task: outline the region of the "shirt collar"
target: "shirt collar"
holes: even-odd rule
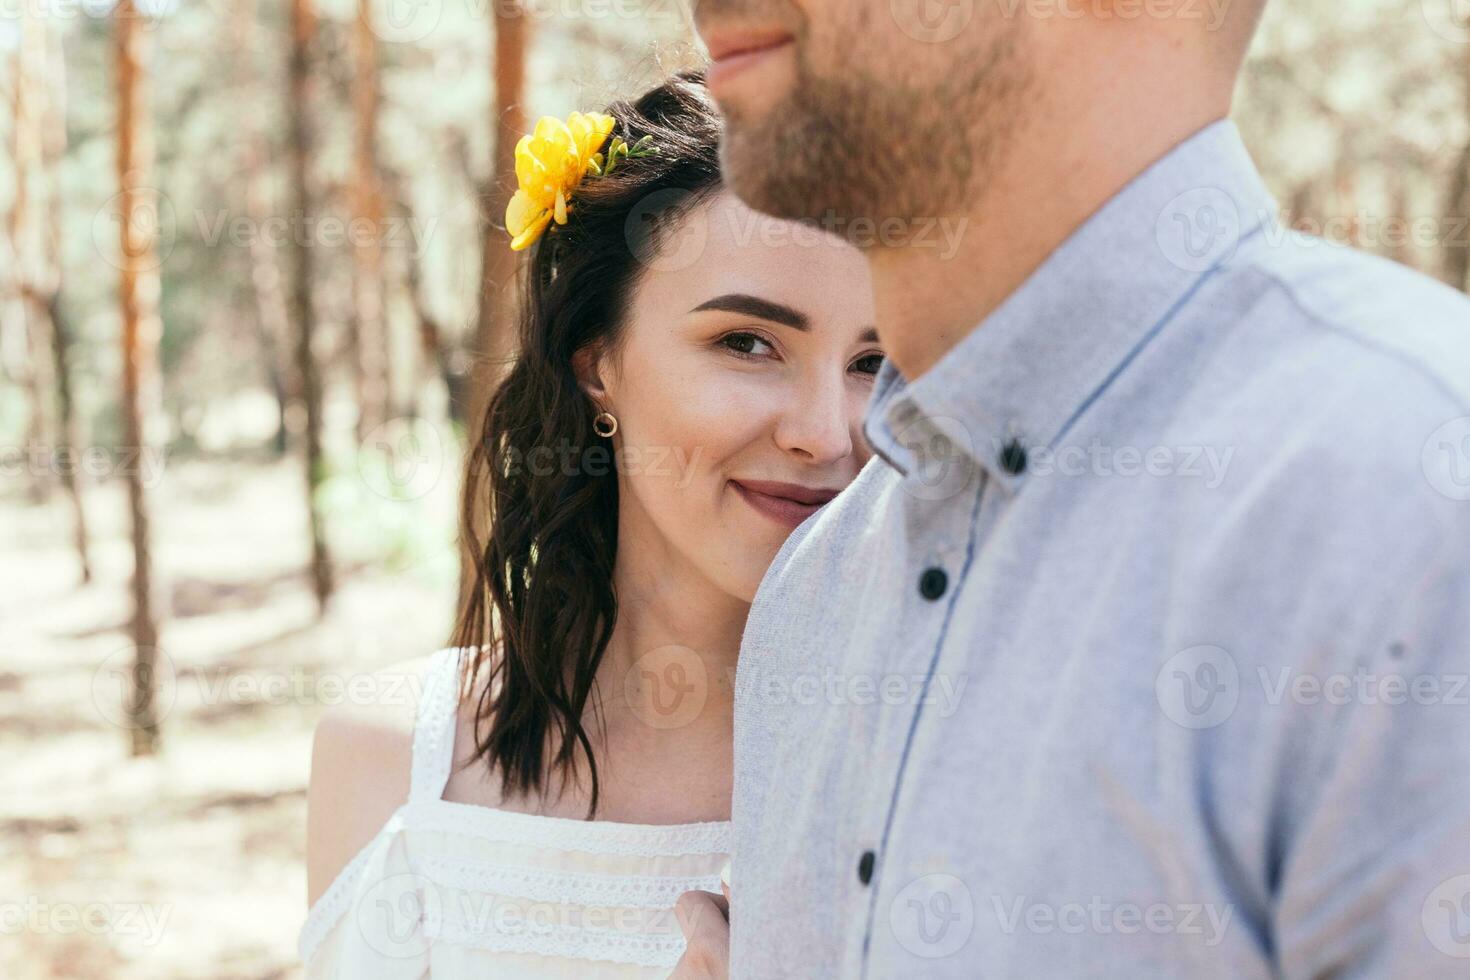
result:
[[[913,383],[904,378],[890,359],[882,363],[864,419],[864,433],[876,452],[907,477],[938,457],[950,473],[954,457],[977,464],[1010,490],[1025,479],[1025,468],[1016,465],[1018,452],[1051,445],[1214,270],[1232,257],[1241,240],[1275,218],[1277,206],[1263,183],[1233,122],[1219,119],[1180,144],[1131,181],[1070,236],[1000,306]]]

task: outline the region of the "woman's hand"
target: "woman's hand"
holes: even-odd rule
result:
[[[668,980],[726,980],[728,976],[729,941],[729,900],[710,892],[691,891],[681,894],[675,906],[676,916],[687,941],[687,947]]]
[[[675,906],[676,916],[688,943],[669,980],[727,980],[729,963],[729,914],[730,902],[729,869],[731,864],[727,861],[721,873],[722,897],[705,891],[690,891],[681,895]]]

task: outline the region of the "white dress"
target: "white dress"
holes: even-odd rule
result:
[[[441,799],[452,765],[458,696],[458,649],[436,652],[428,669],[413,736],[410,796],[311,907],[297,943],[308,980],[417,980],[421,978],[579,978],[666,978],[686,945],[672,908],[680,893],[693,889],[720,892],[719,871],[729,856],[731,829],[728,821],[670,825],[631,824],[523,814]]]

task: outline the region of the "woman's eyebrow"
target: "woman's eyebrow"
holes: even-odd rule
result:
[[[802,332],[810,329],[808,318],[801,312],[784,304],[743,293],[731,293],[712,298],[696,306],[690,312],[719,310],[749,315],[790,326]],[[875,327],[869,326],[858,338],[859,343],[879,343],[880,339]]]
[[[783,304],[744,293],[729,293],[712,298],[693,308],[690,312],[719,310],[748,315],[789,326],[800,331],[808,331],[810,327],[807,315]]]

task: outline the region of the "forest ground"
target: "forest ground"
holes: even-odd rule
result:
[[[94,580],[81,587],[63,496],[38,505],[21,492],[0,494],[0,914],[0,975],[10,980],[184,980],[300,977],[294,945],[304,914],[303,837],[311,735],[317,716],[351,677],[433,649],[448,635],[453,587],[411,563],[390,571],[379,562],[347,558],[336,563],[340,590],[320,620],[305,571],[307,535],[300,468],[291,462],[220,460],[171,463],[157,500],[156,564],[167,576],[162,751],[153,758],[132,758],[120,710],[120,674],[130,660],[131,560],[124,486],[119,479],[88,487],[85,496],[93,540]]]

